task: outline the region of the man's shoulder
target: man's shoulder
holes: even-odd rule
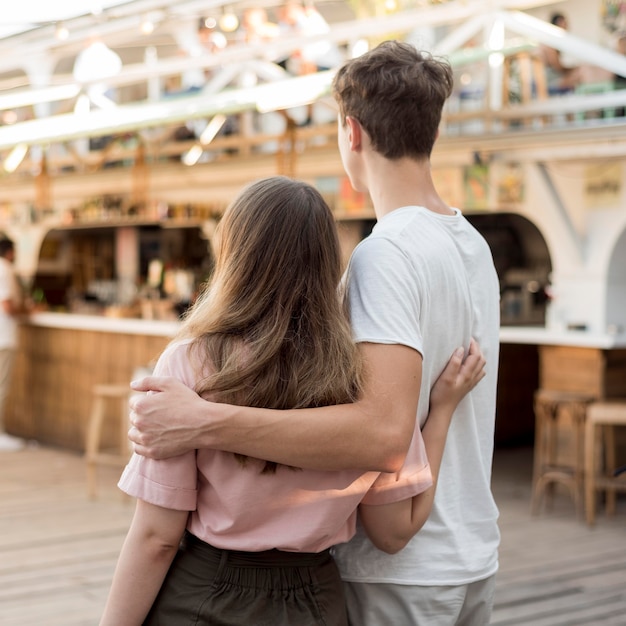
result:
[[[352,253],[350,260],[350,266],[351,270],[361,270],[362,268],[379,267],[381,268],[389,264],[393,265],[399,262],[403,256],[402,248],[398,237],[388,233],[374,232],[361,241],[355,248]]]

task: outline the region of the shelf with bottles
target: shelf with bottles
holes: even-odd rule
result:
[[[161,201],[153,201],[146,203],[133,203],[121,196],[111,195],[104,195],[87,199],[79,205],[71,208],[59,208],[38,209],[28,204],[14,204],[4,203],[0,204],[0,226],[20,227],[35,223],[48,224],[52,227],[68,229],[103,226],[152,224],[157,223],[165,223],[173,227],[193,226],[219,217],[227,206],[225,202],[195,203],[173,203]]]
[[[151,319],[177,319],[191,303],[199,286],[210,274],[212,267],[212,257],[205,230],[200,226],[173,227],[170,223],[150,223],[123,227],[110,223],[108,228],[59,229],[51,235],[62,239],[69,250],[67,266],[64,270],[68,274],[66,298],[66,306],[70,312],[129,317],[147,317]]]

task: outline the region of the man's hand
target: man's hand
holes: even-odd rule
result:
[[[217,403],[204,400],[181,382],[172,378],[151,376],[130,384],[135,391],[152,393],[131,399],[131,427],[129,437],[137,454],[157,459],[180,455],[191,450],[208,448],[237,453],[286,465],[319,470],[333,470],[356,469],[391,472],[400,471],[414,431],[421,377],[422,358],[418,352],[403,345],[362,343],[359,347],[363,355],[367,377],[362,395],[358,402],[336,406],[286,410],[277,410]]]
[[[141,392],[151,392],[144,395],[136,395],[130,399],[130,423],[129,437],[137,454],[157,459],[167,458],[179,455],[199,447],[198,434],[201,427],[201,417],[209,404],[191,389],[177,379],[166,377],[149,376],[131,383],[132,390]]]

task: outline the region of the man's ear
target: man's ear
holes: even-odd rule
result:
[[[346,116],[346,123],[348,134],[348,138],[351,151],[358,151],[361,149],[362,139],[362,128],[359,122],[354,118],[350,116]]]

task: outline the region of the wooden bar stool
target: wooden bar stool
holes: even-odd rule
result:
[[[616,475],[616,464],[614,426],[626,426],[626,398],[592,403],[588,409],[585,436],[585,509],[587,525],[594,526],[597,491],[606,491],[606,512],[608,516],[615,514],[616,491],[626,491],[626,472],[622,472]]]
[[[578,514],[582,514],[582,503],[584,467],[584,430],[587,408],[594,398],[588,395],[541,389],[535,393],[534,401],[535,415],[535,439],[531,513],[534,515],[538,513],[542,498],[547,492],[548,504],[552,503],[555,483],[561,483],[569,489]],[[568,436],[567,446],[561,440],[566,432]]]
[[[124,467],[128,461],[131,452],[128,440],[128,429],[129,399],[131,391],[129,385],[113,384],[98,384],[93,387],[93,405],[87,428],[85,451],[85,458],[87,470],[87,480],[88,494],[90,498],[96,498],[97,482],[96,471],[98,465],[103,465]],[[118,420],[116,442],[115,448],[111,450],[101,450],[101,442],[105,422],[107,403],[114,401],[118,402]]]

